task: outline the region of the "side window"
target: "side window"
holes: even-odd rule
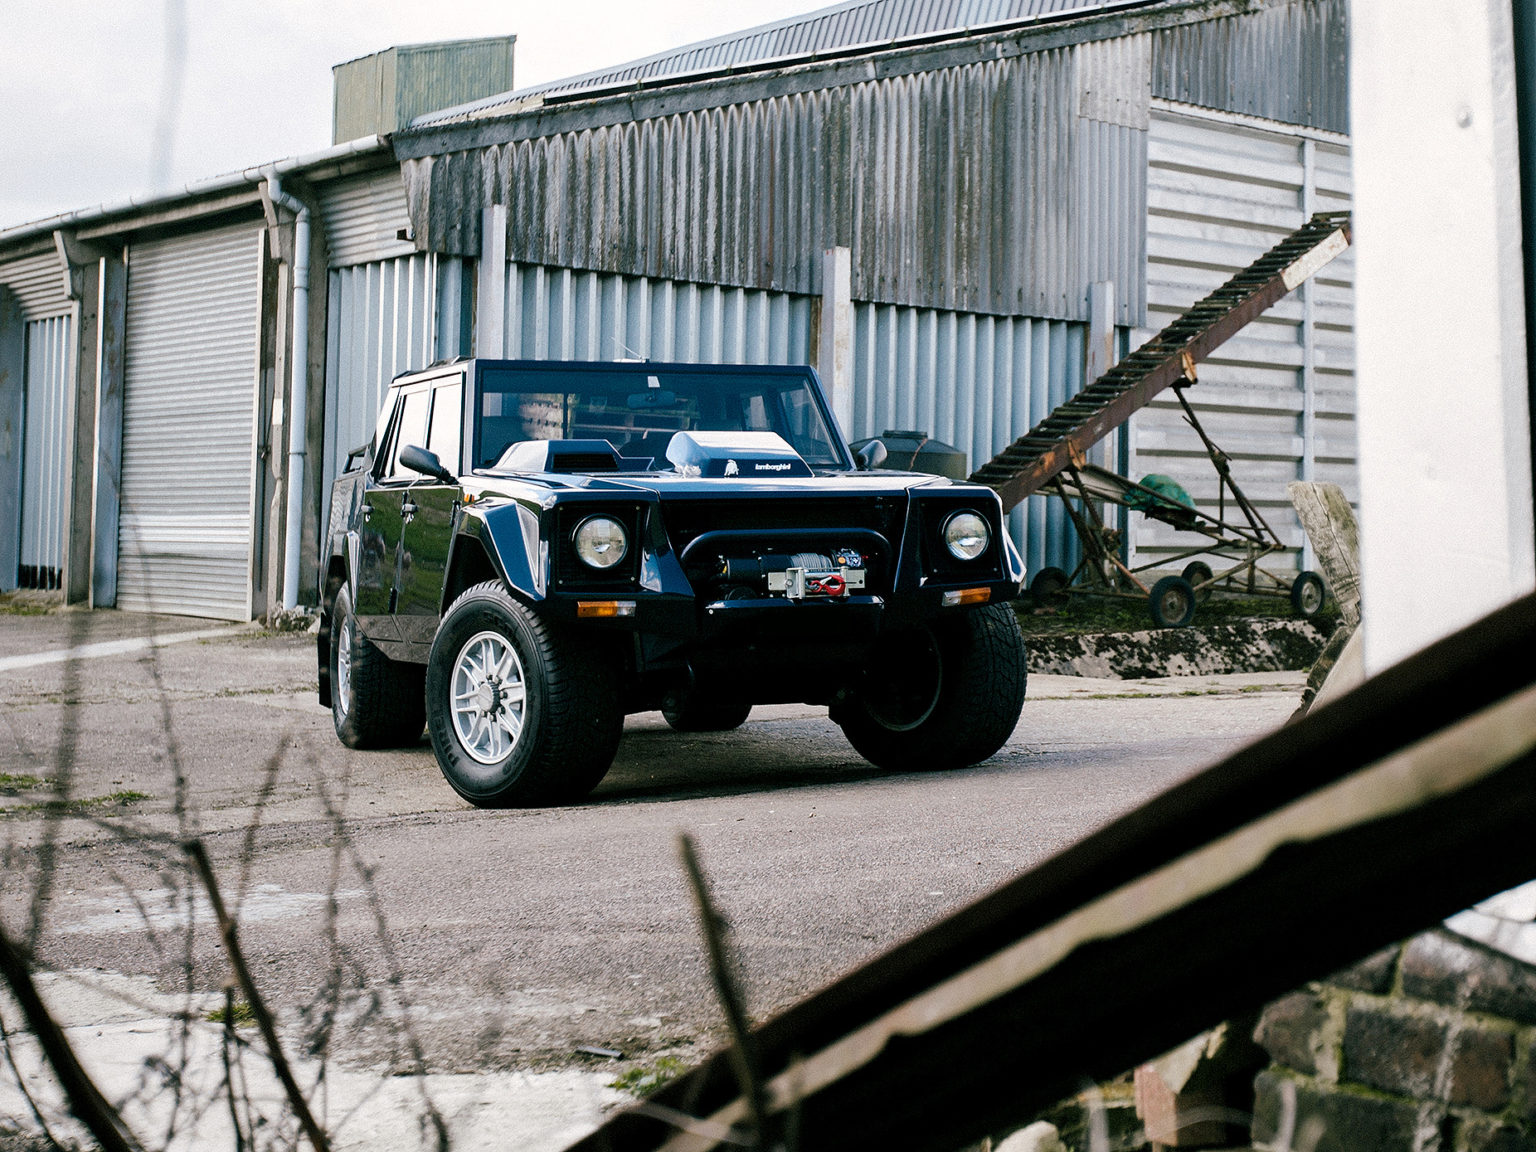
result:
[[[461,471],[460,452],[462,433],[462,404],[463,386],[461,382],[454,383],[438,387],[434,390],[430,429],[425,447],[437,456],[445,468],[457,475]]]
[[[399,453],[404,446],[412,444],[425,448],[430,392],[425,389],[406,394],[391,443],[387,464],[381,475],[381,479],[392,481],[421,479],[419,474],[399,465]]]

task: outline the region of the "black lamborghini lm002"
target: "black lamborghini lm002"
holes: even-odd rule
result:
[[[559,804],[581,799],[603,778],[616,753],[625,714],[658,709],[678,731],[726,730],[742,724],[754,703],[824,704],[861,756],[892,771],[971,765],[994,755],[1015,729],[1025,696],[1025,649],[1010,606],[1024,575],[996,494],[984,486],[880,469],[880,442],[851,453],[810,368],[467,360],[437,366],[393,381],[371,443],[353,453],[333,489],[323,561],[323,608],[318,643],[320,695],[344,744],[359,748],[415,744],[425,723],[445,779],[464,799],[481,806]]]

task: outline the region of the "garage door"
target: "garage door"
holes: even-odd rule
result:
[[[254,526],[254,426],[259,363],[261,232],[259,225],[242,225],[133,246],[130,252],[126,320],[125,371],[117,605],[124,609],[242,620],[251,618]]]
[[[1350,162],[1347,139],[1167,105],[1154,106],[1149,134],[1147,266],[1148,329],[1131,341],[1138,344],[1303,223],[1312,212],[1350,208]],[[1353,255],[1347,253],[1245,330],[1199,368],[1200,383],[1187,392],[1210,436],[1233,457],[1233,475],[1293,552],[1265,566],[1281,570],[1299,562],[1304,541],[1285,489],[1295,479],[1336,481],[1356,500],[1353,353]],[[1218,494],[1216,475],[1171,392],[1134,417],[1131,474],[1162,473],[1172,476],[1214,513]],[[1190,547],[1191,536],[1137,516],[1133,542],[1138,563],[1152,563]]]

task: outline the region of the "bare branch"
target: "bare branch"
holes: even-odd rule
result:
[[[686,833],[679,836],[680,851],[694,897],[706,943],[711,974],[715,989],[725,1014],[733,1043],[728,1055],[744,1099],[747,1103],[756,1138],[753,1147],[769,1148],[767,1098],[762,1079],[758,1071],[745,1005],[731,970],[725,939],[726,923],[712,905],[693,841]]]
[[[207,892],[217,920],[227,956],[268,1048],[268,1055],[302,1128],[316,1152],[329,1152],[328,1138],[314,1118],[279,1043],[273,1020],[255,985],[238,940],[237,926],[227,913],[206,849],[201,840],[193,839],[183,845]]]
[[[47,1009],[32,979],[30,968],[23,954],[0,927],[0,970],[67,1096],[72,1113],[80,1120],[105,1152],[143,1152],[142,1147],[117,1111],[105,1098],[79,1063],[63,1031]]]

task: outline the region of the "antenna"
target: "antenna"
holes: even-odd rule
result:
[[[627,354],[618,358],[619,362],[633,362],[644,363],[648,361],[648,358],[643,356],[631,349],[615,336],[614,341],[618,346],[619,350]]]

